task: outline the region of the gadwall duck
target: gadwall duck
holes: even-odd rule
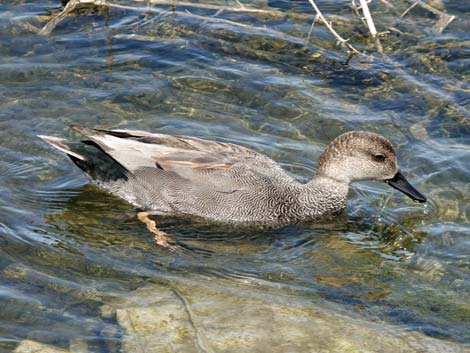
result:
[[[313,221],[338,214],[345,208],[349,186],[353,181],[374,180],[384,181],[418,202],[425,202],[426,198],[408,183],[398,169],[396,155],[390,142],[381,135],[364,131],[353,131],[342,134],[331,142],[319,159],[316,175],[309,183],[302,184],[295,180],[274,161],[265,155],[239,145],[185,136],[153,133],[130,130],[104,130],[73,126],[74,130],[87,138],[83,141],[71,142],[57,137],[39,136],[68,155],[76,165],[101,187],[137,206],[151,212],[178,215],[193,215],[220,222],[272,224],[284,224]]]

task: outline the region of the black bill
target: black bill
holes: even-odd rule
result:
[[[394,188],[402,192],[408,196],[415,201],[422,203],[426,202],[426,197],[413,187],[406,179],[401,173],[402,172],[398,171],[395,176],[391,179],[384,181]]]

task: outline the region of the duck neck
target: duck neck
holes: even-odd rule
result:
[[[303,186],[299,199],[306,213],[304,218],[311,219],[315,219],[332,216],[340,213],[345,207],[350,184],[349,180],[342,180],[322,175],[317,175],[309,182]]]

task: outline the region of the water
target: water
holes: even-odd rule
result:
[[[332,304],[372,322],[379,320],[448,341],[470,344],[470,242],[470,181],[469,18],[470,5],[459,1],[445,1],[448,12],[459,16],[440,36],[429,31],[436,19],[421,9],[399,21],[391,11],[379,11],[378,25],[400,28],[383,41],[386,58],[369,51],[375,59],[357,57],[346,64],[347,55],[334,42],[323,26],[315,25],[309,45],[304,45],[310,26],[311,10],[307,2],[271,2],[271,9],[292,14],[288,17],[227,12],[216,16],[257,28],[212,21],[213,10],[158,7],[151,13],[122,9],[82,8],[79,15],[66,18],[47,37],[35,33],[29,25],[40,28],[59,7],[59,1],[18,1],[0,3],[0,238],[0,352],[9,352],[26,338],[66,348],[76,339],[86,342],[91,352],[119,352],[123,331],[116,320],[101,315],[102,306],[152,282],[166,285],[198,281],[208,286],[233,286],[243,292],[260,291],[290,295],[289,300],[303,305],[305,299]],[[74,137],[67,126],[72,123],[105,128],[127,128],[183,134],[233,142],[252,147],[275,159],[300,180],[306,181],[313,176],[317,158],[332,138],[350,129],[364,129],[387,135],[397,148],[401,170],[416,187],[430,198],[425,208],[380,183],[359,183],[351,190],[347,213],[330,223],[274,229],[237,229],[172,218],[157,219],[158,225],[176,241],[178,250],[174,253],[156,246],[132,206],[95,188],[69,160],[37,138],[37,134]],[[318,3],[327,15],[343,16],[337,30],[351,34],[351,43],[362,49],[366,44],[362,24],[350,20],[349,1]],[[128,1],[120,4],[138,6]]]

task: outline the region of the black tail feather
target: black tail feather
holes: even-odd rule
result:
[[[88,140],[77,142],[71,142],[64,139],[51,136],[38,136],[42,139],[68,155],[70,159],[92,179],[98,182],[108,182],[123,179],[127,180],[128,178],[129,171],[105,152],[98,144],[92,141]],[[89,130],[79,128],[84,132]]]
[[[100,148],[101,147],[92,141],[87,140],[73,144],[76,149],[80,151],[80,154],[84,156],[86,160],[80,160],[72,155],[68,155],[72,161],[92,179],[97,181],[104,182],[116,181],[122,179],[127,180],[129,171]]]

